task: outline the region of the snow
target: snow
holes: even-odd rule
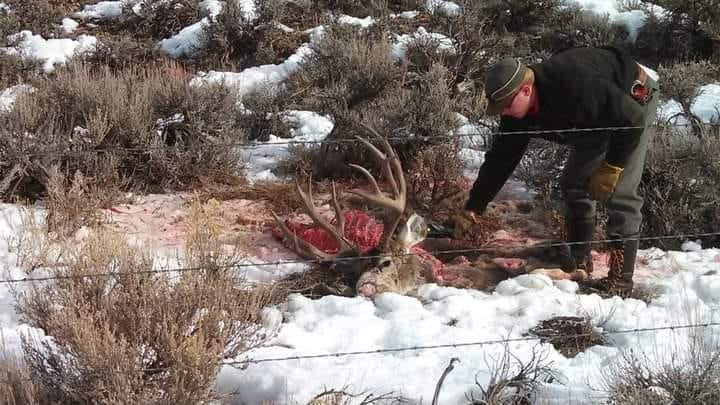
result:
[[[66,33],[71,33],[75,31],[78,28],[79,24],[78,22],[70,18],[64,18],[62,19],[62,23],[63,31]]]
[[[25,273],[17,266],[18,256],[17,248],[19,239],[24,229],[22,225],[24,215],[34,216],[36,221],[41,221],[41,213],[36,210],[25,210],[13,204],[0,204],[0,270],[0,279],[16,279],[24,277]],[[14,309],[15,303],[12,287],[19,287],[19,293],[23,290],[23,285],[15,286],[5,283],[0,285],[0,348],[12,353],[20,350],[20,335],[43,335],[42,330],[30,327],[25,324],[20,324]]]
[[[204,17],[203,19],[189,26],[185,27],[177,34],[169,38],[164,39],[160,41],[160,48],[165,52],[172,57],[177,58],[193,56],[204,47],[203,39],[205,31],[210,24],[210,18]]]
[[[681,250],[684,251],[700,251],[702,250],[702,246],[699,241],[685,241],[681,246]]]
[[[16,44],[4,52],[16,53],[27,59],[38,60],[42,63],[43,70],[47,73],[54,71],[56,64],[65,64],[73,57],[80,53],[92,51],[96,48],[97,40],[94,36],[80,35],[77,40],[69,39],[45,39],[39,35],[33,35],[31,31],[24,30],[16,34],[10,35],[8,38],[10,42]]]
[[[351,25],[355,25],[363,28],[367,28],[375,24],[375,20],[372,16],[368,16],[364,18],[359,18],[346,15],[340,15],[337,19],[338,23],[343,24]]]
[[[199,8],[201,15],[209,17],[214,17],[220,14],[223,8],[223,4],[218,0],[204,0],[199,3]]]
[[[620,11],[620,1],[610,0],[571,0],[575,3],[579,5],[585,10],[593,12],[599,15],[608,16],[611,23],[617,24],[626,27],[629,33],[628,41],[633,42],[637,39],[638,31],[645,23],[647,19],[647,15],[641,10]],[[658,6],[651,6],[650,11],[660,18],[663,18],[664,13],[664,9]]]
[[[240,6],[240,10],[243,12],[243,16],[246,20],[250,21],[254,21],[257,17],[257,7],[254,0],[229,0],[232,1],[237,1]]]
[[[291,140],[281,138],[271,134],[268,142],[258,143],[243,150],[244,159],[252,163],[246,174],[250,182],[278,180],[278,176],[273,172],[277,167],[278,161],[288,156],[288,149],[293,143],[302,142],[318,142],[322,140],[332,131],[334,124],[330,117],[307,111],[296,111],[292,110],[283,112],[283,118],[291,127]]]
[[[191,85],[201,85],[211,83],[221,84],[236,89],[241,98],[244,95],[253,93],[263,86],[275,86],[279,85],[283,82],[293,73],[300,69],[300,64],[312,51],[308,44],[304,44],[292,55],[285,62],[278,64],[270,64],[252,67],[246,69],[240,72],[227,72],[217,71],[201,72],[196,77],[191,80]]]
[[[455,47],[452,39],[440,33],[430,33],[423,27],[419,27],[415,33],[411,35],[409,34],[396,35],[396,41],[393,45],[392,50],[393,57],[397,60],[404,60],[408,45],[411,41],[419,40],[436,43],[438,46],[438,51],[447,51],[451,53],[455,53]]]
[[[435,13],[439,13],[449,17],[453,17],[457,16],[461,14],[461,7],[456,3],[451,1],[437,0],[427,0],[425,6],[429,13],[433,14]]]
[[[702,122],[711,123],[720,121],[720,83],[711,83],[699,87],[697,94],[690,107],[690,111],[698,117]],[[675,100],[670,100],[659,103],[657,114],[658,119],[662,122],[668,122],[673,125],[683,126],[689,124],[689,121],[684,117],[677,115],[683,113],[682,106]]]
[[[84,19],[101,20],[112,19],[120,17],[122,14],[123,1],[100,1],[98,3],[84,6],[82,10],[73,14],[73,17],[80,19]]]
[[[684,241],[680,251],[665,251],[655,248],[640,251],[637,284],[657,288],[658,294],[649,304],[636,300],[577,294],[577,283],[566,280],[554,282],[543,275],[524,275],[501,283],[493,293],[442,287],[432,284],[423,285],[414,297],[389,293],[378,296],[374,302],[363,298],[327,297],[313,301],[298,295],[291,296],[286,305],[263,310],[265,327],[278,333],[269,345],[252,351],[249,358],[258,359],[435,345],[450,345],[446,348],[262,362],[243,369],[223,366],[215,382],[220,393],[234,394],[235,403],[288,402],[287,398],[304,403],[326,388],[350,387],[351,391],[397,392],[416,402],[430,402],[439,376],[452,357],[461,358],[445,381],[439,404],[467,403],[466,396],[474,387],[476,378],[482,385],[488,381],[492,360],[501,357],[505,346],[500,343],[451,347],[455,344],[523,338],[524,334],[542,320],[557,316],[589,316],[597,330],[606,332],[714,321],[720,304],[720,249],[704,249],[698,241]],[[689,346],[690,330],[676,330],[615,334],[607,345],[593,347],[571,359],[563,357],[551,346],[532,340],[521,340],[508,344],[513,355],[528,360],[534,348],[544,352],[560,373],[559,381],[542,386],[537,403],[602,403],[596,384],[602,380],[602,369],[616,362],[619,354],[627,350],[650,350],[655,359]],[[242,150],[249,162],[248,179],[253,182],[278,179],[274,170],[294,142],[312,143],[322,141],[334,128],[333,118],[310,111],[289,110],[280,113],[291,127],[290,140],[273,133],[267,142],[259,142]],[[251,67],[239,72],[206,71],[193,78],[192,84],[222,83],[237,90],[239,100],[264,86],[279,86],[301,67],[302,61],[312,52],[310,44],[304,44],[283,63]],[[92,49],[98,40],[84,34],[75,39],[45,39],[26,30],[11,37],[17,45],[4,51],[41,60],[47,73],[80,52]],[[21,210],[17,205],[0,204],[0,259],[5,279],[22,277],[12,240],[22,233]],[[162,49],[174,57],[186,56],[202,45],[200,30],[222,11],[223,1],[205,0],[199,4],[204,18],[159,43]],[[0,284],[0,333],[8,350],[19,350],[19,334],[43,334],[18,320],[9,284]],[[458,115],[458,126],[453,133],[460,136],[462,157],[471,180],[485,158],[476,133],[488,133],[488,127]],[[267,281],[305,269],[304,264],[284,260],[269,266],[260,259],[248,256],[239,271],[251,281]],[[585,9],[610,16],[611,20],[628,26],[633,41],[646,18],[640,11],[620,12],[615,0],[574,0]],[[720,120],[720,83],[702,85],[691,109],[705,122]],[[443,50],[455,51],[452,39],[419,27],[415,33],[396,36],[392,51],[395,59],[404,60],[408,42],[417,38],[437,40]],[[123,1],[105,1],[85,6],[71,17],[80,20],[103,20],[121,17]],[[0,90],[0,113],[12,109],[18,93],[32,88],[22,85]],[[424,4],[428,11],[456,15],[462,10],[455,2],[429,0]],[[342,15],[337,21],[367,28],[376,22],[372,17],[359,18]],[[247,20],[257,19],[257,6],[253,0],[238,0]],[[680,110],[676,101],[662,102],[657,116],[667,118]],[[157,257],[157,266],[179,266],[178,262],[166,257]],[[67,17],[62,24],[67,33],[77,29],[77,22]],[[308,31],[313,43],[322,35],[323,26]],[[415,19],[417,11],[405,11],[391,17]],[[700,332],[711,336],[720,332],[717,327],[708,327]],[[138,10],[142,2],[128,2]],[[9,9],[4,3],[0,3],[0,11]]]
[[[201,12],[201,14],[208,15],[197,22],[189,26],[183,28],[180,32],[173,36],[160,41],[160,48],[173,58],[191,57],[205,47],[204,36],[206,30],[213,22],[215,17],[222,12],[222,4],[217,0],[205,0],[199,4]],[[255,16],[248,11],[247,18]]]
[[[394,18],[415,19],[419,14],[419,12],[417,11],[407,11],[399,13],[394,13],[390,14],[390,18]]]
[[[32,91],[33,87],[23,84],[19,84],[0,91],[0,113],[6,113],[11,111],[14,106],[17,96],[23,92],[28,91]]]
[[[388,293],[381,295],[373,302],[360,298],[326,297],[315,301],[297,295],[292,296],[283,312],[287,321],[279,326],[278,335],[268,346],[251,352],[250,359],[260,359],[432,345],[445,345],[519,338],[540,321],[556,316],[590,316],[599,333],[718,320],[714,315],[720,300],[720,275],[708,274],[710,270],[720,271],[719,249],[690,252],[669,252],[650,261],[649,266],[673,266],[674,273],[669,278],[652,281],[663,291],[651,304],[632,299],[602,299],[596,295],[576,295],[574,282],[564,281],[555,284],[545,276],[528,275],[505,281],[491,294],[478,291],[444,288],[429,283],[420,289],[417,298]],[[480,383],[488,383],[490,368],[485,359],[499,357],[504,347],[501,343],[484,345],[296,360],[250,364],[246,371],[224,366],[218,378],[218,389],[227,393],[237,389],[237,402],[258,403],[264,400],[281,400],[284,392],[293,393],[293,400],[304,403],[326,387],[342,387],[351,384],[354,391],[386,392],[399,390],[414,403],[431,398],[439,375],[452,356],[462,360],[444,382],[440,404],[464,404],[465,395],[473,386],[476,374]],[[559,381],[541,389],[540,396],[551,403],[588,403],[597,399],[587,381],[602,381],[601,365],[611,363],[622,350],[657,348],[659,353],[674,352],[688,344],[687,332],[663,331],[611,335],[611,345],[594,347],[571,359],[565,358],[550,346],[533,340],[509,343],[512,354],[528,360],[535,346],[547,355],[561,374]]]

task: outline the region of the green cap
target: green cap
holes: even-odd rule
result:
[[[489,68],[486,73],[485,82],[485,93],[488,100],[488,105],[486,110],[486,114],[491,115],[496,115],[503,111],[512,101],[514,96],[522,85],[527,67],[519,59],[509,58],[504,58]]]

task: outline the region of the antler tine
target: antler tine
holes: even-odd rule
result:
[[[352,243],[345,237],[345,221],[343,213],[338,198],[334,181],[333,180],[331,189],[332,191],[332,204],[335,212],[336,224],[336,228],[338,233],[346,244],[352,247]]]
[[[296,190],[302,200],[306,212],[316,224],[326,231],[334,239],[338,245],[340,250],[344,250],[348,249],[356,251],[355,247],[344,235],[344,218],[333,184],[333,199],[332,203],[335,211],[337,224],[339,229],[335,228],[326,220],[319,215],[314,205],[312,197],[312,180],[310,179],[308,186],[308,194],[303,192],[298,182],[296,182]]]
[[[330,256],[305,240],[298,238],[296,234],[290,230],[282,220],[278,217],[274,211],[271,211],[271,213],[284,235],[286,240],[292,240],[293,244],[292,249],[303,258],[312,260],[316,260],[316,259],[324,261],[330,258]]]
[[[386,138],[382,137],[381,136],[380,141],[386,152],[386,155],[390,157],[386,162],[393,172],[391,176],[391,181],[394,187],[396,197],[401,197],[404,199],[407,194],[407,188],[402,166],[401,166],[399,157]],[[399,183],[399,190],[395,183]]]
[[[351,190],[350,192],[366,200],[382,207],[390,209],[393,215],[384,220],[385,228],[380,243],[382,249],[387,251],[389,242],[399,224],[406,207],[407,188],[406,183],[399,158],[387,140],[371,127],[361,123],[371,134],[378,138],[385,152],[382,151],[366,139],[356,136],[374,155],[380,161],[383,171],[389,182],[392,188],[393,193],[392,198],[384,194],[380,189],[374,177],[368,170],[358,165],[350,164],[350,166],[357,169],[363,173],[371,183],[374,189],[374,193],[372,194],[359,190]]]
[[[402,169],[393,173],[390,166],[386,164],[388,160],[392,160],[397,159],[397,155],[388,142],[386,138],[379,134],[375,129],[368,125],[361,122],[360,125],[364,127],[368,132],[379,140],[386,152],[385,154],[374,145],[362,137],[356,136],[354,137],[359,140],[366,145],[366,146],[382,164],[383,173],[388,180],[392,188],[394,198],[398,196],[400,192],[397,185],[395,177],[402,176]],[[392,168],[397,169],[394,164]]]

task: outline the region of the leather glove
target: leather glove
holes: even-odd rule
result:
[[[451,219],[454,225],[453,237],[456,239],[462,239],[463,235],[467,234],[470,229],[479,222],[478,214],[472,211],[464,210],[452,216]]]
[[[624,168],[611,165],[604,160],[595,170],[591,176],[589,184],[590,197],[598,201],[604,201],[608,200],[614,191],[620,176]]]

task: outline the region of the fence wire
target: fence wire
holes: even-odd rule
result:
[[[89,278],[112,277],[127,277],[137,275],[192,272],[216,270],[239,269],[253,267],[277,267],[295,264],[327,264],[341,262],[350,262],[371,259],[394,257],[416,256],[421,253],[407,252],[405,253],[392,253],[377,255],[369,255],[350,257],[339,257],[328,259],[305,259],[281,261],[249,263],[238,263],[213,267],[182,267],[122,272],[107,272],[31,277],[0,279],[0,284],[13,284]],[[594,244],[604,244],[616,242],[660,240],[667,239],[685,239],[715,236],[720,236],[720,231],[713,232],[646,237],[635,237],[595,240],[587,242],[551,242],[545,243],[541,242],[533,246],[555,247],[564,246]],[[498,247],[484,247],[427,251],[433,255],[493,252],[499,249],[518,249],[528,247],[528,245],[521,245],[505,245]],[[53,267],[63,267],[69,264],[59,263]]]
[[[349,351],[262,358],[227,361],[218,362],[217,366],[227,366],[242,368],[263,363],[296,361],[318,359],[324,359],[392,353],[413,352],[446,349],[456,349],[464,347],[479,347],[491,345],[533,341],[543,342],[548,337],[530,336],[520,336],[522,337],[496,339],[466,342],[458,342],[441,344],[408,346],[367,350]],[[552,338],[562,338],[573,339],[596,336],[608,336],[665,331],[672,331],[720,326],[720,322],[697,323],[629,329],[610,331],[563,334],[552,335]],[[129,375],[135,373],[159,373],[176,368],[171,366],[151,368],[140,368],[133,370],[105,370],[112,374],[122,374]],[[5,384],[9,385],[15,382],[32,382],[32,378],[12,380],[0,380],[0,384]]]
[[[540,135],[574,133],[572,134],[608,131],[621,131],[646,128],[692,128],[693,124],[673,124],[671,125],[652,125],[647,127],[637,126],[624,126],[536,130],[512,131],[493,131],[488,129],[487,131],[452,133],[444,135],[425,136],[421,135],[391,136],[383,137],[389,141],[419,141],[426,142],[436,140],[482,137],[488,137],[498,135]],[[209,143],[202,146],[206,148],[215,148],[222,149],[233,148],[254,149],[272,146],[293,146],[323,144],[345,144],[362,142],[357,139],[351,138],[334,138],[328,139],[308,140],[310,139],[269,142],[248,141],[223,143]],[[34,153],[28,153],[26,157],[37,157],[82,155],[121,152],[141,153],[156,150],[172,150],[173,146],[164,145],[151,145],[140,147],[107,147],[100,149],[63,150],[50,150]],[[703,127],[720,127],[720,122],[702,124]]]

